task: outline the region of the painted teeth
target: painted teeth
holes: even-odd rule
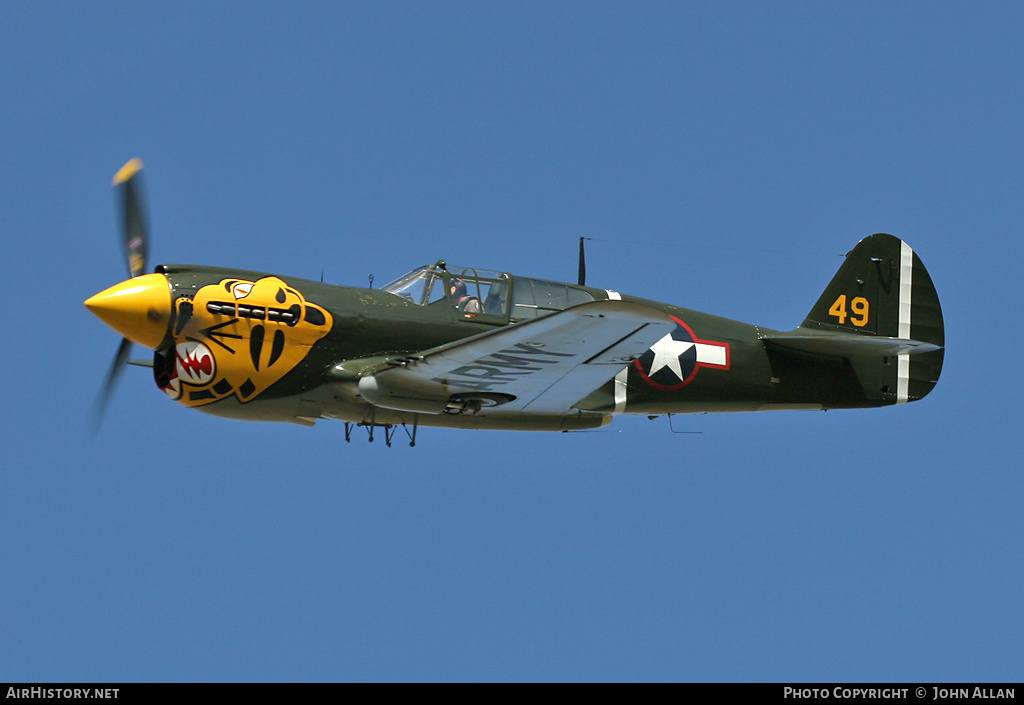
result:
[[[175,350],[176,358],[176,371],[179,378],[194,384],[204,384],[214,377],[215,363],[211,351],[204,345],[198,342],[188,341],[177,345]]]

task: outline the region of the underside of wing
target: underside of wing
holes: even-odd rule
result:
[[[423,413],[526,414],[564,414],[573,411],[573,405],[603,384],[675,327],[666,314],[643,305],[617,300],[590,302],[544,317],[502,328],[403,358],[399,364],[364,375],[358,382],[359,393],[367,401],[379,407]]]

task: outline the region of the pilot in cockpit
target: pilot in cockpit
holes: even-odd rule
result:
[[[453,278],[450,283],[450,291],[454,305],[459,310],[469,314],[477,314],[482,313],[482,306],[480,301],[477,297],[469,295],[466,283],[459,279]]]

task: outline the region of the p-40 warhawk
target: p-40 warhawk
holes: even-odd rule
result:
[[[146,275],[146,237],[139,182],[140,160],[131,160],[113,179],[122,197],[125,249],[131,278],[86,300],[86,307],[124,337],[105,387],[103,404],[134,343],[154,349],[152,368],[157,388],[183,405],[228,418],[310,424],[321,418],[345,420],[347,439],[353,425],[384,429],[389,443],[396,427],[415,428],[422,425],[475,429],[572,430],[606,426],[616,414],[662,415],[675,413],[878,407],[922,399],[938,381],[943,359],[944,331],[939,299],[923,263],[907,244],[889,234],[874,234],[857,243],[799,328],[782,332],[584,285],[582,247],[579,284],[560,283],[439,262],[419,268],[381,288],[354,288],[258,272],[202,266],[162,264]]]

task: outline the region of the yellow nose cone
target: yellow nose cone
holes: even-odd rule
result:
[[[88,309],[105,323],[126,338],[147,347],[155,349],[163,339],[167,331],[171,312],[171,296],[169,282],[163,274],[145,274],[120,283],[88,299],[84,303]]]

